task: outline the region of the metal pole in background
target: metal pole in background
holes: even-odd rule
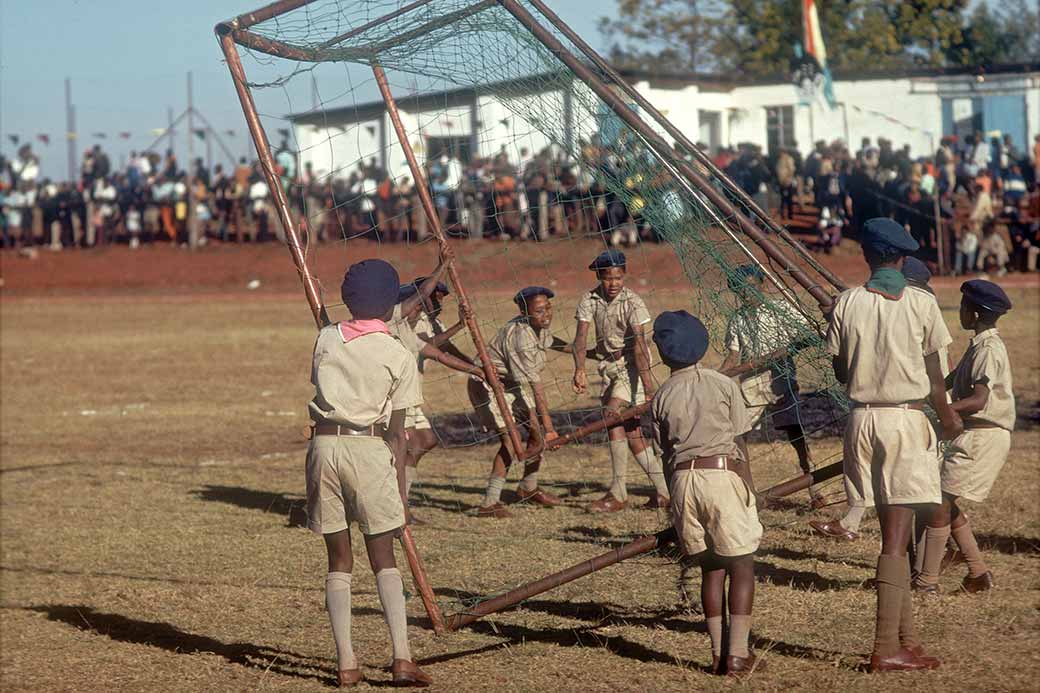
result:
[[[936,237],[937,257],[938,270],[940,275],[946,275],[946,269],[945,242],[941,211],[940,196],[938,183],[936,180],[933,194]]]
[[[68,181],[72,182],[76,180],[76,171],[77,167],[76,156],[76,129],[74,109],[71,100],[71,80],[67,77],[64,82],[65,92],[66,118],[66,133],[68,176]]]
[[[172,152],[174,149],[174,139],[173,135],[175,122],[173,116],[173,109],[169,105],[167,108],[168,122],[168,126],[166,134],[168,152]]]
[[[470,304],[468,296],[460,280],[448,243],[432,200],[425,176],[415,157],[384,71],[376,62],[372,66],[375,78],[414,180],[414,188],[429,222],[431,231],[441,248],[442,254],[449,255],[448,275],[456,290],[458,301],[466,317],[466,323],[482,365],[487,382],[491,387],[506,426],[508,437],[514,449],[514,460],[522,460],[525,456],[524,447],[508,404],[499,377],[487,351],[486,344]]]
[[[186,175],[187,197],[187,212],[186,219],[189,248],[196,249],[199,241],[195,205],[195,195],[194,128],[193,113],[194,115],[192,73],[190,70],[187,74],[187,163]]]

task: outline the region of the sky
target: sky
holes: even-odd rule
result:
[[[187,106],[187,72],[192,72],[195,107],[219,133],[234,129],[235,137],[223,137],[233,156],[252,155],[243,117],[212,28],[216,23],[264,5],[266,0],[177,0],[170,2],[131,0],[0,0],[0,152],[11,157],[16,149],[8,137],[13,134],[30,143],[41,160],[43,175],[64,180],[67,168],[64,79],[70,78],[77,133],[77,161],[84,150],[99,142],[117,166],[130,150],[148,148],[157,138],[150,131],[167,126],[168,109],[177,117]],[[547,4],[597,49],[603,45],[596,21],[604,15],[615,16],[617,0],[547,0]],[[294,80],[291,90],[267,89],[257,99],[260,113],[282,114],[311,107],[309,78]],[[318,88],[322,96],[343,92],[343,76],[318,72]],[[187,151],[187,128],[180,127],[174,142],[183,162]],[[370,83],[358,91],[366,100],[378,97]],[[205,155],[205,145],[196,139],[195,156]],[[38,132],[50,135],[49,146],[35,139]],[[249,78],[255,79],[247,56],[243,57]],[[118,132],[133,132],[130,140],[119,139]],[[220,162],[218,147],[214,144],[214,163]],[[106,140],[93,137],[95,132],[107,132]]]

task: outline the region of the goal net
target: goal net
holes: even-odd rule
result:
[[[616,246],[628,254],[627,285],[645,299],[651,314],[684,308],[702,319],[713,338],[706,364],[717,368],[737,343],[740,359],[763,367],[742,376],[750,399],[771,402],[751,438],[752,466],[761,478],[778,480],[799,474],[796,453],[787,438],[793,421],[809,440],[814,468],[840,460],[840,446],[816,441],[841,426],[848,408],[843,389],[835,382],[821,335],[825,328],[820,307],[841,285],[760,210],[700,152],[539,3],[531,0],[285,0],[217,27],[244,59],[243,88],[256,105],[258,147],[269,150],[268,182],[284,191],[284,206],[271,191],[290,247],[299,236],[299,256],[330,319],[346,318],[335,289],[345,265],[367,256],[392,256],[404,280],[430,273],[442,234],[457,254],[458,285],[468,297],[480,336],[463,332],[453,341],[468,355],[518,313],[512,297],[522,286],[543,285],[557,292],[552,333],[565,343],[573,340],[577,299],[597,282],[585,266],[606,247]],[[477,505],[493,453],[494,434],[483,430],[467,398],[467,376],[426,364],[424,396],[443,450],[430,454],[469,461],[436,482],[419,483],[417,504],[460,513],[467,535],[445,534],[472,569],[430,560],[427,567],[445,611],[453,612],[567,564],[525,557],[522,570],[489,570],[522,555],[516,544],[530,518],[513,519],[514,533],[500,531],[463,515]],[[605,435],[599,430],[545,456],[543,483],[575,505],[601,497],[611,474]],[[540,514],[534,530],[602,546],[659,530],[668,520],[665,513],[628,511],[608,521],[585,516]],[[551,356],[543,378],[560,434],[603,419],[592,362],[588,395],[572,390],[573,357],[561,352]],[[648,479],[634,462],[629,465],[629,483],[638,494]],[[432,217],[423,209],[418,188],[427,184],[434,207]],[[384,70],[392,102],[382,97],[376,75]],[[422,173],[419,181],[405,154],[410,148]],[[449,325],[455,320],[448,307],[440,317]],[[654,371],[659,382],[668,376],[658,363]],[[406,136],[396,135],[394,116]]]

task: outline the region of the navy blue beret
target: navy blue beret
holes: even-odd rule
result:
[[[999,314],[1004,314],[1012,308],[1012,303],[1003,289],[998,285],[990,281],[977,279],[964,282],[961,287],[963,296],[981,308]]]
[[[626,257],[624,253],[615,249],[609,249],[599,254],[595,259],[587,268],[596,271],[613,267],[626,267]]]
[[[727,279],[727,283],[730,289],[735,291],[747,285],[752,278],[758,281],[762,281],[765,277],[763,270],[758,265],[749,263],[737,267]]]
[[[418,293],[418,290],[415,284],[407,284],[399,286],[396,303],[400,303],[404,301]]]
[[[368,259],[351,265],[345,274],[341,287],[341,297],[354,319],[367,319],[382,318],[395,305],[399,291],[399,276],[395,268],[387,262],[377,259]]]
[[[866,220],[863,228],[860,241],[863,249],[878,255],[902,254],[907,255],[918,250],[919,245],[906,231],[903,226],[891,219],[883,217]]]
[[[709,336],[706,328],[698,318],[685,311],[665,311],[656,318],[653,327],[653,339],[663,359],[672,363],[691,365],[696,363],[706,354],[709,343]]]
[[[543,295],[550,299],[554,298],[555,295],[553,291],[547,288],[539,286],[528,286],[518,292],[514,297],[514,301],[522,310],[526,311],[527,307],[527,302],[537,296]]]
[[[927,284],[931,277],[931,273],[926,264],[917,258],[910,256],[905,258],[902,268],[902,273],[905,279],[911,282],[916,282],[920,284]]]
[[[438,281],[434,290],[434,293],[450,294],[449,287],[442,281]],[[417,287],[421,286],[428,278],[427,276],[421,276],[414,279],[412,283]]]

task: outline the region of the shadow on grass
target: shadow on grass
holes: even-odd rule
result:
[[[976,540],[983,551],[994,551],[1004,554],[1014,555],[1019,554],[1036,555],[1040,554],[1040,539],[990,534],[976,534]]]
[[[189,579],[132,574],[103,571],[81,571],[62,569],[0,565],[0,571],[41,575],[56,575],[89,578],[108,578],[124,580],[204,586],[226,587],[233,588],[242,586],[228,581]],[[248,587],[253,588],[299,591],[323,591],[324,587],[316,587],[312,585],[304,586],[284,583],[274,584],[261,582],[257,583],[250,582]],[[353,594],[360,594],[356,589]]]
[[[335,685],[335,679],[330,674],[331,660],[313,657],[256,644],[241,642],[226,643],[208,636],[187,632],[167,623],[138,620],[118,614],[99,612],[91,607],[79,605],[42,605],[26,608],[26,610],[45,614],[49,620],[66,624],[83,631],[105,636],[116,641],[151,646],[179,654],[208,653],[216,655],[231,663],[263,671],[271,671],[285,676],[316,680]]]
[[[684,664],[681,660],[670,654],[654,650],[620,636],[597,633],[595,629],[603,626],[661,628],[674,632],[708,634],[703,617],[688,615],[683,608],[673,608],[654,611],[632,612],[612,603],[559,601],[533,599],[521,603],[518,608],[560,617],[584,621],[589,624],[578,628],[568,627],[536,629],[520,625],[486,621],[478,621],[466,627],[475,632],[485,635],[509,638],[513,642],[536,641],[566,646],[587,647],[603,647],[615,654],[640,661],[673,664]],[[856,671],[861,665],[860,661],[844,662],[848,654],[799,645],[753,634],[752,645],[758,649],[788,657],[832,662],[839,661],[842,668]],[[486,597],[465,591],[438,588],[437,593],[456,598],[466,603],[475,603]],[[444,661],[496,649],[507,644],[501,643],[465,652],[443,655],[433,659],[429,663]]]
[[[777,585],[785,585],[798,590],[826,591],[831,590],[840,590],[861,586],[862,580],[841,580],[824,577],[814,572],[794,570],[785,568],[763,561],[756,561],[755,565],[756,577],[759,582],[767,582]]]
[[[229,504],[248,509],[284,516],[289,527],[307,527],[307,518],[304,500],[299,497],[281,493],[275,493],[234,486],[206,485],[200,490],[193,493],[202,500]]]

